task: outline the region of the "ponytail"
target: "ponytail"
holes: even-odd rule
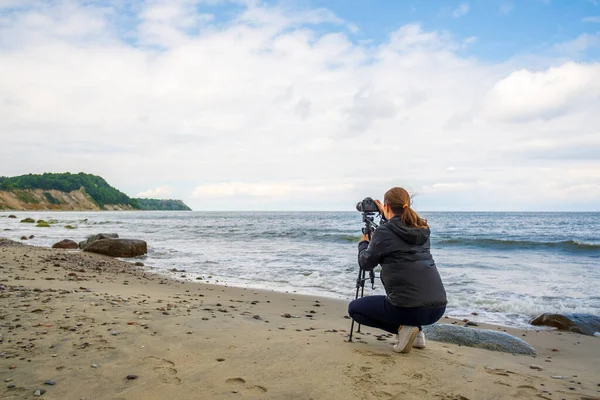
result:
[[[410,196],[406,190],[400,187],[394,187],[386,192],[384,196],[384,203],[389,205],[392,212],[399,217],[402,224],[408,227],[417,228],[427,228],[428,226],[426,219],[421,218],[410,206],[411,200]]]

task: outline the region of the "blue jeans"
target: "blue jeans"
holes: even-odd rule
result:
[[[430,325],[438,321],[443,315],[447,307],[445,306],[430,308],[403,308],[397,307],[390,303],[385,296],[369,296],[357,299],[349,303],[348,312],[349,316],[359,324],[377,328],[396,334],[399,326],[404,325],[418,327],[420,331],[422,325]]]

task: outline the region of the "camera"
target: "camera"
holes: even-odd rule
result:
[[[357,211],[364,213],[379,213],[379,210],[375,202],[372,198],[368,197],[366,197],[361,201],[357,203],[356,207]]]

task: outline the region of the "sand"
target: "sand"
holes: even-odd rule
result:
[[[330,299],[172,280],[147,272],[148,268],[93,254],[28,246],[9,246],[0,242],[0,346],[0,399],[33,399],[36,389],[45,389],[42,399],[145,399],[512,399],[600,399],[600,342],[598,338],[553,331],[520,331],[497,327],[526,340],[538,350],[538,356],[519,356],[428,341],[426,350],[414,350],[407,355],[392,352],[392,339],[374,329],[364,328],[353,343],[345,342],[351,323],[346,316],[347,302]],[[43,384],[51,378],[55,385]],[[533,363],[543,370],[530,368]]]

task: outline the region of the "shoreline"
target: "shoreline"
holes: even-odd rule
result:
[[[45,399],[236,399],[417,399],[428,398],[452,400],[502,398],[599,399],[600,348],[598,338],[553,331],[504,329],[534,345],[538,356],[514,355],[429,341],[426,350],[414,350],[407,355],[391,352],[392,338],[374,329],[364,327],[353,343],[345,342],[351,322],[346,317],[347,302],[301,294],[249,289],[195,282],[181,282],[144,271],[130,263],[90,253],[81,253],[23,245],[8,247],[0,243],[0,316],[1,352],[4,367],[0,369],[0,397],[8,399],[30,398],[36,389],[46,389]],[[51,378],[56,385],[44,385]],[[474,329],[490,327],[483,323]],[[533,363],[542,370],[530,368]]]
[[[335,292],[326,292],[322,289],[311,290],[304,287],[295,288],[268,282],[263,284],[246,283],[237,278],[214,278],[206,279],[207,274],[186,270],[171,271],[171,268],[155,267],[149,265],[144,267],[149,272],[179,281],[197,282],[197,281],[220,286],[230,286],[256,290],[273,291],[279,293],[288,293],[299,294],[349,302],[354,297]],[[477,308],[469,309],[464,307],[446,310],[446,315],[453,314],[452,318],[459,320],[467,319],[471,321],[496,327],[518,329],[551,329],[549,328],[532,326],[529,322],[543,312],[535,314],[500,313],[486,312]],[[51,245],[31,244],[26,241],[19,241],[15,238],[10,239],[23,244],[41,248],[49,248]],[[376,279],[377,294],[383,294],[381,281],[378,273]],[[365,295],[372,294],[368,281],[365,287]],[[512,320],[507,316],[516,315]],[[181,279],[180,274],[188,275]],[[78,253],[81,250],[70,250]],[[202,277],[202,280],[197,280],[196,277]],[[67,234],[63,237],[73,236]],[[352,291],[356,290],[352,286]]]

